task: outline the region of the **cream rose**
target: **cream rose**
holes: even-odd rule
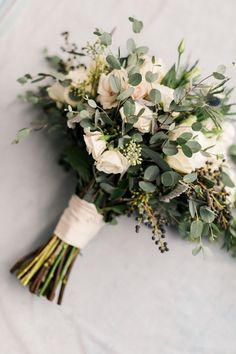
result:
[[[208,158],[202,155],[201,152],[194,153],[191,158],[187,157],[180,148],[176,155],[166,157],[166,160],[170,167],[179,172],[188,174],[204,165],[208,159]],[[211,146],[215,144],[215,139],[210,139],[204,136],[204,134],[200,132],[194,132],[191,127],[192,123],[197,119],[192,118],[185,121],[176,128],[170,135],[171,140],[175,140],[182,134],[186,132],[190,132],[197,136],[196,140],[202,147],[204,149]]]
[[[121,84],[121,88],[124,89],[128,88],[128,77],[127,72],[123,67],[119,70],[115,69],[107,75],[103,74],[101,74],[99,81],[98,88],[97,93],[98,91],[98,95],[97,100],[100,102],[104,109],[109,109],[117,106],[118,105],[117,98],[117,93],[113,92],[110,83],[110,77],[113,75],[119,79]]]
[[[116,174],[120,173],[121,174],[125,172],[129,167],[129,163],[125,156],[122,155],[119,151],[115,150],[108,150],[102,153],[97,161],[96,166],[98,170],[104,172],[108,174]]]
[[[86,129],[84,130],[85,132],[84,139],[87,149],[88,153],[92,155],[95,160],[97,160],[106,148],[106,143],[102,138],[103,134],[101,132],[97,131],[91,132],[90,129]]]
[[[141,111],[139,110],[144,109],[144,111],[140,117],[139,115],[138,121],[135,123],[134,123],[133,127],[137,128],[141,133],[149,133],[151,130],[152,125],[153,121],[153,113],[147,106],[140,104],[137,102],[135,102],[135,110],[134,114],[136,115]],[[120,112],[122,120],[126,121],[127,119],[124,113],[124,111],[123,106],[120,110]]]
[[[145,77],[147,72],[149,71],[153,73],[158,75],[156,80],[155,83],[160,83],[163,78],[165,75],[166,71],[163,64],[162,60],[160,59],[155,58],[155,62],[153,64],[152,59],[152,58],[148,56],[143,56],[142,59],[144,59],[144,63],[140,66],[140,73],[142,76],[142,80],[140,84],[134,87],[134,92],[132,96],[133,100],[138,100],[143,98],[148,95],[148,94],[152,87],[153,87],[151,83],[147,82]]]
[[[51,86],[47,89],[49,97],[54,100],[59,102],[68,104],[69,105],[74,106],[78,103],[77,102],[71,99],[69,95],[71,87],[78,87],[79,85],[87,80],[87,70],[84,66],[80,66],[77,70],[72,70],[66,75],[66,79],[70,79],[72,81],[70,86],[64,87],[58,82],[56,82]]]

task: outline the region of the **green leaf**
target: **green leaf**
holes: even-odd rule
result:
[[[196,122],[192,124],[191,128],[195,131],[200,131],[202,128],[202,124],[200,122]]]
[[[120,198],[125,194],[128,187],[128,181],[126,179],[122,179],[118,184],[116,188],[114,190],[111,196],[111,200],[114,200]]]
[[[101,189],[105,191],[106,193],[111,194],[112,194],[115,188],[113,188],[115,187],[111,185],[108,183],[103,183],[105,182],[101,183],[100,184]]]
[[[192,153],[196,153],[200,151],[201,150],[201,146],[198,142],[194,140],[192,140],[188,141],[185,145],[186,145],[191,149]]]
[[[211,209],[205,206],[201,206],[200,209],[200,215],[202,220],[207,223],[212,223],[214,220],[216,215],[215,214]]]
[[[83,118],[80,122],[80,126],[83,128],[93,128],[94,126],[91,120],[92,119],[86,118],[84,120]]]
[[[139,183],[139,187],[143,190],[148,193],[153,193],[155,191],[156,187],[155,185],[149,182],[141,181]]]
[[[114,69],[119,69],[117,70],[121,69],[121,65],[119,61],[116,57],[112,55],[108,55],[106,58],[107,63]]]
[[[142,156],[145,158],[149,158],[157,164],[163,171],[167,171],[171,170],[171,169],[167,162],[163,159],[159,153],[154,151],[146,146],[147,145],[142,145]]]
[[[202,246],[200,245],[196,246],[192,251],[192,255],[195,256],[201,251],[202,251]]]
[[[105,32],[104,31],[100,37],[101,44],[107,46],[111,45],[112,41],[112,37],[110,33]]]
[[[136,47],[135,41],[131,38],[130,37],[127,41],[127,48],[129,53],[133,53],[135,51]]]
[[[27,137],[28,137],[30,133],[32,130],[32,128],[24,128],[20,130],[19,129],[18,133],[17,133],[15,138],[12,142],[12,144],[17,144],[23,140]]]
[[[149,48],[145,46],[140,46],[139,48],[138,46],[135,50],[135,53],[139,56],[141,56],[147,54],[149,50]]]
[[[132,28],[134,33],[140,33],[143,27],[143,22],[138,20],[133,17],[129,17],[129,21],[132,22]]]
[[[168,193],[160,197],[160,201],[165,201],[163,202],[169,203],[170,201],[171,200],[178,197],[185,192],[188,188],[188,187],[182,184],[178,183],[176,187]]]
[[[157,80],[158,76],[158,74],[156,73],[152,73],[151,71],[147,71],[145,77],[146,81],[150,83],[152,83]]]
[[[176,155],[178,152],[178,150],[176,146],[176,142],[175,141],[171,141],[169,140],[163,145],[162,149],[165,155],[170,156]]]
[[[158,167],[159,166],[153,165],[148,167],[147,168],[144,173],[144,179],[150,181],[154,181],[156,179],[159,174],[160,171]]]
[[[201,179],[206,187],[209,189],[214,187],[215,183],[211,180],[206,177],[202,176],[204,177],[201,177]]]
[[[223,182],[225,186],[232,188],[235,186],[235,185],[227,173],[222,171],[221,173],[221,177]]]
[[[129,87],[127,90],[123,91],[117,96],[117,100],[122,101],[126,99],[132,95],[134,91],[134,88],[133,87]]]
[[[120,79],[116,76],[114,75],[110,75],[109,79],[109,83],[111,87],[113,92],[115,93],[119,93],[120,92],[122,88]]]
[[[28,74],[24,75],[24,76],[17,79],[17,83],[18,82],[23,85],[29,81],[27,80],[31,80],[32,78],[33,77],[29,74]]]
[[[189,199],[189,211],[192,218],[194,218],[196,214],[197,208],[197,206],[196,202],[195,202],[191,199]]]
[[[155,89],[151,89],[150,94],[149,92],[149,97],[151,101],[155,104],[157,104],[161,102],[161,94],[159,90]]]
[[[135,133],[132,135],[132,139],[136,142],[142,142],[143,140],[142,134],[140,133]]]
[[[168,136],[162,131],[156,133],[151,137],[150,142],[150,144],[154,144],[162,142],[167,139],[168,139]]]
[[[139,73],[135,73],[130,75],[129,74],[129,79],[128,81],[130,85],[135,86],[139,85],[139,84],[142,80],[142,75]]]
[[[218,80],[224,80],[225,78],[226,77],[222,74],[218,72],[213,72],[213,77]]]
[[[182,146],[182,150],[186,157],[187,156],[189,158],[193,157],[192,156],[192,151],[190,147],[185,144],[183,145]]]
[[[135,115],[131,115],[127,117],[127,123],[132,124],[132,125],[136,123],[138,121],[138,117]]]
[[[184,132],[186,133],[182,133],[176,140],[179,145],[183,145],[184,144],[188,141],[193,137],[193,134],[190,132]]]
[[[180,180],[181,176],[177,173],[173,171],[165,171],[161,176],[161,180],[163,185],[167,187],[171,187],[177,184],[178,181]]]
[[[183,177],[183,181],[186,183],[190,183],[194,182],[197,178],[197,173],[193,172],[195,173],[192,173],[188,174]]]
[[[132,115],[134,115],[135,111],[135,105],[133,100],[132,99],[128,99],[124,104],[123,108],[125,116],[128,117]]]
[[[186,89],[183,87],[179,87],[175,89],[174,92],[173,97],[174,95],[174,100],[177,104],[183,99],[186,94]]]
[[[191,224],[190,229],[190,233],[193,238],[200,238],[202,234],[203,228],[203,222],[200,220],[194,220]]]

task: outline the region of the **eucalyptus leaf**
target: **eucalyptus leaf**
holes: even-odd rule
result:
[[[159,90],[155,89],[151,89],[150,94],[149,92],[149,97],[152,103],[153,102],[155,104],[157,104],[161,102],[161,94]]]
[[[200,209],[200,215],[202,220],[207,223],[212,223],[214,220],[216,216],[216,214],[209,208],[205,206],[201,206]]]
[[[121,65],[119,61],[116,57],[112,55],[108,55],[106,58],[107,63],[114,69],[119,69],[117,70],[121,69]]]
[[[119,93],[120,92],[122,88],[121,84],[121,80],[116,76],[114,75],[110,75],[109,78],[109,83],[113,92],[115,93]]]
[[[158,74],[156,73],[152,73],[151,71],[147,71],[145,75],[145,78],[147,82],[152,83],[157,80],[158,76]]]
[[[197,173],[195,172],[188,174],[183,177],[183,181],[186,183],[190,183],[194,182],[197,178]]]
[[[225,186],[232,188],[235,186],[234,182],[232,181],[230,177],[226,172],[222,171],[221,173],[221,177],[223,182]]]
[[[172,187],[177,184],[181,177],[179,174],[173,171],[165,171],[161,176],[161,180],[162,184],[166,187]]]
[[[144,179],[150,181],[154,181],[157,177],[160,172],[159,168],[157,167],[159,166],[153,165],[148,167],[147,167],[144,173]]]
[[[15,139],[13,140],[12,144],[17,144],[23,140],[27,137],[28,137],[30,133],[32,130],[32,128],[24,128],[20,130],[19,130],[17,134],[16,135]]]
[[[142,79],[142,75],[139,73],[135,73],[130,75],[129,74],[129,79],[128,81],[130,85],[135,86],[139,85],[141,83]]]
[[[200,220],[194,220],[191,224],[190,229],[190,233],[193,238],[200,238],[202,234],[203,228],[203,222]]]
[[[100,37],[101,44],[107,46],[111,45],[112,41],[112,37],[110,33],[105,32],[104,31]]]
[[[149,182],[144,181],[140,181],[139,183],[139,187],[143,190],[148,193],[153,193],[155,191],[156,187],[155,185]]]
[[[128,89],[123,91],[117,96],[117,100],[122,101],[126,99],[132,95],[134,91],[134,88],[133,87],[129,87]]]

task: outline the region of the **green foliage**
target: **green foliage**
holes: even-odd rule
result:
[[[143,27],[143,22],[138,20],[133,17],[129,17],[129,20],[132,24],[132,28],[134,33],[140,33]]]
[[[177,184],[181,177],[179,174],[173,171],[166,171],[161,175],[161,179],[162,183],[165,187],[172,187],[176,185]]]
[[[12,142],[12,144],[17,144],[23,140],[27,137],[28,137],[30,133],[32,130],[32,128],[24,128],[20,130],[19,130],[15,138]]]
[[[112,55],[108,55],[106,58],[107,63],[111,66],[111,68],[120,70],[121,69],[121,65],[119,61],[116,57]]]
[[[161,102],[161,94],[159,90],[155,89],[151,89],[151,91],[149,93],[149,97],[152,103],[153,102],[155,104],[157,104]]]

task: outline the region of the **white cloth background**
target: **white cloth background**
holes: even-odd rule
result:
[[[196,1],[182,0],[175,1],[167,0],[92,0],[49,0],[45,1],[27,0],[8,1],[0,2],[5,8],[0,17],[0,187],[0,340],[0,352],[4,354],[169,354],[236,354],[235,328],[236,324],[236,261],[216,246],[210,246],[212,253],[204,260],[201,255],[193,258],[191,251],[194,246],[184,241],[175,233],[168,231],[170,253],[161,255],[151,240],[149,230],[143,228],[138,236],[134,232],[135,222],[122,216],[117,226],[108,226],[102,229],[97,238],[88,245],[74,267],[62,307],[31,295],[8,271],[13,262],[47,238],[55,225],[58,216],[66,205],[74,187],[73,177],[64,173],[56,162],[57,151],[45,134],[35,134],[18,146],[9,145],[18,129],[28,125],[34,113],[27,105],[19,102],[16,96],[25,90],[14,80],[27,72],[36,73],[47,69],[41,51],[46,45],[53,54],[61,43],[60,32],[70,30],[75,40],[82,45],[91,37],[95,26],[110,30],[117,25],[114,47],[132,35],[127,19],[128,15],[134,15],[143,20],[146,26],[138,41],[150,46],[154,53],[170,63],[175,59],[177,44],[182,37],[186,38],[188,52],[193,60],[199,58],[203,69],[207,73],[219,64],[229,64],[236,59],[236,27],[235,20],[236,0],[200,0]],[[232,85],[236,83],[236,76],[233,71]]]

